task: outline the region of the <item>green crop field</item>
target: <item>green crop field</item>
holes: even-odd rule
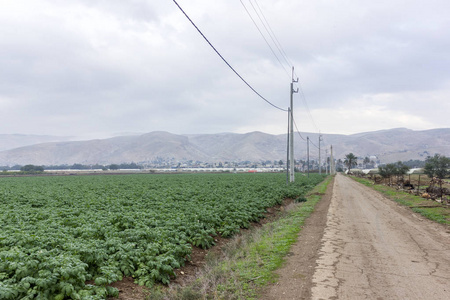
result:
[[[138,284],[151,286],[154,282],[168,283],[176,268],[182,266],[189,257],[193,245],[207,249],[214,244],[214,236],[218,234],[228,237],[263,217],[266,208],[279,204],[285,198],[295,198],[303,195],[323,180],[324,176],[314,175],[310,177],[298,176],[295,183],[287,186],[285,174],[181,174],[177,175],[132,175],[0,178],[0,299],[104,299],[108,296],[117,295],[118,291],[108,285],[127,276],[133,276]]]

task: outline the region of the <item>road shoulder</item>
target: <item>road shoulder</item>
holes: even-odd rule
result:
[[[261,293],[260,299],[266,300],[279,299],[310,299],[311,295],[312,280],[314,273],[322,238],[327,220],[327,214],[331,201],[334,183],[334,179],[329,185],[325,194],[315,207],[314,211],[306,221],[303,228],[300,233],[297,241],[292,247],[286,259],[284,266],[276,272],[279,277],[276,283],[269,286]]]

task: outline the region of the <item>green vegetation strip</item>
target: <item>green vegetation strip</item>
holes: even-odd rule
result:
[[[410,207],[414,212],[418,213],[426,218],[442,224],[450,225],[450,207],[439,203],[435,201],[422,198],[422,197],[407,193],[403,191],[399,191],[394,188],[388,186],[382,185],[376,185],[371,181],[367,179],[355,177],[351,176],[354,180],[367,186],[381,193],[387,197],[391,199],[404,206]]]
[[[133,276],[137,284],[151,286],[156,282],[168,283],[174,275],[174,269],[181,267],[190,256],[192,245],[207,249],[214,244],[214,236],[218,234],[229,237],[262,218],[267,208],[280,204],[286,198],[293,198],[304,193],[323,180],[322,176],[301,177],[295,183],[287,186],[285,174],[272,174],[205,174],[149,175],[84,176],[0,178],[0,299],[104,299],[118,294],[118,290],[108,285],[127,276]]]
[[[275,221],[264,225],[260,228],[256,228],[235,238],[229,243],[224,251],[224,257],[216,257],[213,251],[207,258],[206,266],[195,283],[189,286],[171,292],[170,296],[155,289],[149,299],[256,299],[261,288],[276,281],[277,277],[274,271],[281,267],[292,246],[296,241],[299,233],[305,221],[314,210],[315,206],[323,196],[333,177],[329,177],[315,187],[311,189],[299,199],[307,200],[285,211],[284,215]]]

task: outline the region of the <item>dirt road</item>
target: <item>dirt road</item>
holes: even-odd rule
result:
[[[401,207],[370,189],[342,175],[337,175],[334,182],[330,205],[326,217],[326,224],[312,271],[310,269],[312,264],[296,263],[303,255],[309,244],[297,244],[284,269],[280,271],[280,281],[269,289],[263,298],[268,299],[450,299],[450,233],[448,228],[423,219],[406,208]],[[306,234],[302,231],[300,239]],[[314,226],[314,223],[306,226]]]

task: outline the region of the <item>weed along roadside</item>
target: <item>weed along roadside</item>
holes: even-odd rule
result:
[[[388,198],[402,205],[410,208],[413,212],[417,213],[426,218],[439,223],[447,225],[450,225],[450,206],[436,202],[436,201],[425,199],[419,196],[413,195],[396,189],[388,186],[375,184],[371,181],[366,179],[351,176],[352,179],[369,187],[379,192]]]
[[[206,257],[204,266],[198,270],[195,280],[181,286],[172,285],[168,288],[163,286],[156,286],[150,290],[149,300],[164,299],[258,299],[266,287],[277,280],[276,270],[282,267],[291,248],[296,241],[306,219],[311,215],[316,205],[321,199],[333,177],[328,176],[325,180],[316,186],[303,197],[304,202],[291,204],[281,210],[279,215],[274,221],[245,231],[232,238],[220,251],[210,251]]]

